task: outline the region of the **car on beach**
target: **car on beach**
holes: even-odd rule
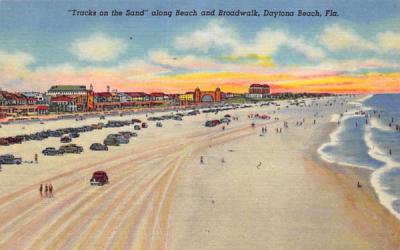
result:
[[[208,127],[214,127],[222,123],[218,120],[208,120],[210,121],[206,121],[205,126]]]
[[[6,154],[4,155],[0,155],[0,164],[16,164],[18,165],[22,163],[22,158],[18,157],[13,156],[15,155],[10,154]]]
[[[19,143],[18,144],[22,143],[23,139],[24,138],[20,137],[16,136],[17,137],[9,137],[5,138],[9,143],[10,144],[15,144]]]
[[[148,127],[147,123],[143,122],[141,125],[142,128],[147,128]]]
[[[161,122],[157,122],[156,125],[158,127],[162,127],[163,125]]]
[[[90,180],[90,185],[104,186],[102,185],[107,184],[109,183],[108,174],[104,171],[97,171],[92,174],[92,178]]]
[[[107,138],[103,141],[104,145],[109,146],[120,146],[120,145],[117,139],[115,138],[109,137],[111,138]]]
[[[76,138],[80,137],[79,133],[73,132],[69,134],[69,137],[72,138]]]
[[[4,138],[0,138],[0,145],[5,146],[9,146],[10,144],[8,140]]]
[[[59,150],[64,152],[65,153],[78,153],[78,154],[82,152],[83,152],[83,147],[79,146],[75,144],[67,144],[69,145],[64,145],[59,148]]]
[[[49,136],[47,137],[61,137],[63,134],[61,132],[57,131],[50,131],[52,130],[48,131],[47,135]]]
[[[230,121],[230,119],[226,118],[222,118],[221,120],[220,118],[220,123],[229,123]]]
[[[98,124],[93,124],[90,126],[94,129],[97,129],[98,130],[103,128],[104,127]]]
[[[137,119],[132,119],[131,122],[132,124],[137,123],[141,123],[141,120]]]
[[[109,134],[106,139],[109,138],[115,138],[117,140],[118,144],[128,144],[129,142],[129,138],[128,138],[125,136],[121,134]]]
[[[108,151],[108,146],[104,144],[98,143],[93,143],[92,145],[91,143],[90,149],[93,151]]]
[[[42,149],[42,154],[44,155],[51,156],[58,155],[62,155],[64,152],[53,147],[49,147],[45,148],[43,151]]]
[[[122,131],[118,132],[118,133],[124,136],[128,139],[132,137],[137,137],[137,133],[128,131]]]
[[[134,130],[140,130],[141,128],[141,126],[136,124],[135,126],[134,124]]]
[[[60,142],[63,143],[69,143],[73,140],[68,136],[62,136],[64,137],[60,138]]]
[[[171,119],[178,121],[182,121],[183,120],[181,116],[177,115],[175,116]]]

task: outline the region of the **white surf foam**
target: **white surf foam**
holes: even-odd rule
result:
[[[387,172],[400,167],[399,163],[395,161],[389,156],[384,151],[384,150],[375,145],[372,139],[372,132],[370,127],[367,127],[364,135],[364,139],[369,149],[368,154],[373,158],[385,163],[384,166],[374,171],[371,176],[370,182],[378,196],[380,203],[384,206],[394,215],[400,220],[400,213],[396,211],[393,207],[393,202],[399,199],[399,198],[393,195],[387,193],[388,187],[384,185],[381,181],[381,177]]]

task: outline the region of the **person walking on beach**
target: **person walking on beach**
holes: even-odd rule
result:
[[[203,158],[203,156],[200,156],[200,163],[203,164],[204,163]]]
[[[392,151],[393,150],[389,149],[389,155],[392,155]]]
[[[38,162],[38,155],[39,154],[35,153],[34,158],[35,163],[37,164]]]
[[[47,198],[48,194],[48,186],[46,183],[45,187],[44,191],[45,189],[45,195]]]
[[[43,196],[43,192],[42,194],[43,190],[43,184],[40,184],[39,190],[40,196]]]
[[[53,197],[53,187],[51,183],[49,185],[49,197]]]

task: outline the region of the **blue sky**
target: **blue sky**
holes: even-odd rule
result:
[[[266,65],[264,57],[272,59],[274,71],[285,71],[297,67],[302,70],[306,67],[315,67],[337,72],[348,71],[348,67],[340,69],[340,64],[357,64],[356,60],[372,62],[364,67],[354,67],[351,72],[398,72],[399,67],[400,51],[396,43],[400,38],[400,20],[398,16],[400,1],[310,1],[161,1],[51,1],[0,1],[0,56],[3,55],[3,65],[8,57],[17,61],[15,67],[23,67],[25,75],[12,77],[8,70],[8,79],[0,79],[0,85],[9,86],[15,84],[27,87],[36,85],[28,78],[38,70],[64,67],[81,70],[82,68],[111,69],[135,62],[140,62],[140,66],[146,65],[146,72],[154,66],[154,76],[196,72],[204,72],[227,71],[234,64],[246,63],[245,67],[250,71],[261,71],[257,63]],[[339,17],[200,17],[154,17],[149,15],[145,17],[99,17],[99,10],[124,10],[128,9],[169,10],[217,10],[256,9],[261,12],[265,9],[286,11],[302,9],[308,11],[319,10],[323,15],[327,8],[339,12]],[[217,67],[201,69],[171,62],[159,61],[169,56],[191,62],[204,60]],[[91,42],[93,46],[118,47],[93,60],[89,58],[92,54],[85,55]],[[74,17],[67,11],[71,9],[86,10],[97,10],[97,17]],[[246,60],[233,60],[228,66],[221,58],[232,57]],[[337,43],[331,42],[341,37],[347,38]],[[108,53],[115,53],[115,57],[107,58]],[[136,76],[127,76],[127,82]],[[321,65],[333,60],[329,66]],[[199,42],[206,35],[207,40]],[[248,57],[256,53],[257,57]],[[254,70],[246,66],[255,66]],[[247,65],[252,60],[258,61]],[[269,67],[265,72],[272,72]],[[211,33],[206,29],[214,29]],[[22,74],[18,69],[16,74]],[[108,44],[108,40],[114,43]]]

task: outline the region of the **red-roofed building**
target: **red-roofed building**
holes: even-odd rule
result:
[[[131,101],[135,102],[139,102],[148,101],[150,100],[150,96],[147,94],[143,92],[126,92],[127,95],[131,97]]]
[[[153,101],[157,101],[168,100],[168,96],[165,94],[161,92],[154,92],[149,94],[151,100]]]
[[[270,92],[270,86],[267,84],[251,84],[249,88],[249,93],[247,94],[246,95],[247,98],[259,99],[266,98],[269,96]]]
[[[251,84],[249,88],[249,94],[269,94],[270,92],[270,86],[267,84]]]

